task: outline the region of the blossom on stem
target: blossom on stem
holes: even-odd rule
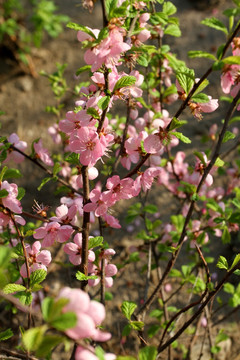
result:
[[[24,152],[24,151],[27,147],[27,143],[24,141],[20,141],[18,136],[15,132],[8,137],[8,142],[10,143],[16,148]],[[8,162],[12,160],[17,164],[23,162],[24,160],[24,155],[20,154],[19,152],[15,151],[10,147],[8,150],[8,154],[6,160],[5,158],[4,162]]]
[[[1,202],[3,206],[7,208],[13,212],[18,214],[22,213],[22,207],[20,202],[17,198],[18,194],[18,187],[15,183],[9,184],[6,180],[1,183],[1,190],[5,190],[9,193],[8,194],[7,196],[0,199],[0,203]]]
[[[36,157],[40,159],[43,163],[49,166],[53,166],[54,164],[51,158],[47,149],[43,147],[41,138],[38,142],[36,142],[33,144],[35,152],[36,152]]]
[[[105,317],[105,310],[104,306],[100,303],[95,301],[91,301],[87,293],[79,289],[73,289],[66,287],[61,290],[59,294],[59,298],[64,298],[69,299],[68,303],[63,309],[64,313],[69,311],[75,313],[77,317],[77,323],[75,327],[66,330],[65,333],[71,338],[75,340],[85,338],[89,338],[95,341],[106,341],[111,338],[111,334],[106,332],[101,331],[98,327],[100,326]]]
[[[80,233],[78,233],[74,236],[73,241],[75,242],[70,242],[65,245],[63,249],[65,253],[69,255],[69,260],[72,264],[76,265],[80,265],[81,264],[82,256],[82,234]],[[89,262],[93,262],[95,259],[95,253],[91,250],[89,250],[88,253],[88,260]]]
[[[62,226],[57,222],[51,222],[47,224],[45,223],[43,227],[38,228],[33,236],[36,239],[43,239],[42,246],[45,247],[49,247],[53,245],[55,241],[57,241],[61,243],[65,242],[69,239],[73,232],[74,231],[72,227],[68,225],[64,225]]]
[[[46,250],[44,250],[40,251],[41,247],[41,243],[39,241],[35,241],[31,246],[28,244],[25,245],[26,250],[28,259],[29,271],[31,273],[36,270],[41,269],[47,271],[47,267],[50,263],[52,259],[50,251]],[[27,268],[25,263],[21,266],[20,271],[20,273],[22,277],[26,278],[27,276]]]

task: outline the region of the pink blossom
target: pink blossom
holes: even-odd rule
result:
[[[27,147],[27,143],[24,141],[20,141],[18,136],[15,132],[8,137],[8,142],[18,149],[24,152],[24,151]],[[8,162],[12,160],[17,164],[22,162],[23,160],[24,162],[24,156],[18,152],[13,150],[12,148],[9,148],[7,157],[4,162]]]
[[[54,124],[54,125],[49,127],[48,130],[49,135],[51,136],[54,143],[56,144],[60,144],[62,140],[61,137],[59,130],[59,128],[58,124]]]
[[[117,219],[113,216],[106,213],[102,216],[104,220],[105,220],[107,225],[113,228],[121,228],[121,226],[118,219]]]
[[[95,211],[95,216],[99,217],[106,213],[108,209],[108,207],[106,204],[107,198],[106,194],[102,193],[101,192],[100,190],[96,189],[95,189],[90,192],[89,198],[91,201],[91,203],[88,203],[84,205],[83,210],[87,212]]]
[[[47,271],[47,267],[50,263],[52,259],[50,251],[46,250],[44,250],[40,251],[41,247],[41,242],[37,241],[33,243],[32,247],[28,244],[25,245],[26,250],[28,258],[29,270],[31,274],[34,270],[42,269],[46,271]],[[21,267],[20,272],[21,276],[25,278],[27,277],[27,270],[25,262]]]
[[[52,221],[59,222],[66,225],[69,224],[75,225],[77,220],[76,214],[77,212],[77,206],[75,205],[70,206],[69,208],[64,204],[56,208],[56,216],[49,219]]]
[[[75,313],[77,317],[77,323],[75,327],[65,331],[68,336],[75,340],[80,339],[86,338],[90,338],[96,341],[106,341],[111,338],[111,334],[98,329],[105,317],[105,310],[104,306],[100,303],[95,301],[91,301],[88,294],[83,291],[79,289],[73,289],[66,287],[60,291],[59,298],[65,298],[69,299],[68,304],[64,307],[63,311],[64,313],[70,311]]]
[[[22,207],[20,202],[17,198],[18,194],[18,187],[15,183],[9,184],[6,180],[1,183],[1,190],[5,190],[4,189],[8,192],[8,195],[5,197],[1,198],[1,203],[2,201],[3,206],[7,208],[13,212],[18,214],[22,213]]]
[[[109,288],[113,286],[113,279],[112,277],[117,274],[117,267],[113,264],[108,264],[106,259],[105,264],[105,276],[104,278],[106,287]],[[99,266],[94,265],[93,263],[89,263],[88,267],[88,271],[90,275],[95,275],[99,276],[99,275],[101,272],[101,262],[99,262]],[[98,285],[100,281],[100,277],[97,278],[99,279],[92,279],[88,280],[89,287],[90,286],[94,286]]]
[[[64,225],[62,226],[57,222],[51,222],[47,224],[46,223],[41,227],[37,229],[36,228],[36,233],[32,236],[36,239],[43,239],[42,246],[45,247],[49,247],[53,245],[55,241],[57,241],[61,243],[66,242],[70,237],[73,232],[74,231],[72,227],[68,225]]]
[[[95,131],[90,128],[86,127],[80,127],[82,128],[78,129],[77,134],[74,139],[70,142],[70,147],[71,151],[75,152],[80,154],[80,162],[85,166],[89,165],[90,167],[95,165],[96,162],[104,155],[105,151],[102,142],[100,142],[99,136],[96,131]]]
[[[41,139],[37,142],[36,142],[33,144],[35,152],[36,152],[36,157],[41,159],[43,163],[44,163],[49,166],[53,166],[54,164],[51,158],[47,149],[43,148],[42,144],[42,140]]]
[[[69,255],[69,260],[72,264],[76,265],[80,265],[81,264],[82,256],[82,235],[81,233],[77,233],[74,237],[73,242],[74,240],[74,243],[72,242],[67,243],[64,247],[64,251]],[[88,253],[88,260],[89,262],[93,262],[95,259],[95,253],[91,250],[89,250]]]
[[[103,193],[107,194],[106,195],[105,199],[107,199],[107,204],[110,206],[114,205],[115,202],[120,200],[123,199],[128,199],[132,197],[133,197],[132,190],[133,183],[133,179],[129,178],[126,178],[121,180],[119,176],[115,175],[110,178],[109,177],[107,181],[106,188],[109,190]]]
[[[14,225],[12,220],[10,216],[6,210],[6,214],[4,210],[2,211],[4,212],[0,212],[0,226],[7,226],[9,224],[11,228]],[[15,222],[21,225],[25,225],[26,223],[26,221],[21,216],[17,215],[12,215],[14,218]]]
[[[104,63],[107,67],[112,68],[113,66],[120,65],[119,61],[122,53],[130,49],[131,47],[123,41],[123,36],[122,34],[123,30],[119,28],[115,28],[110,31],[108,37],[101,41],[101,43],[96,46],[92,48],[87,50],[84,56],[85,63],[92,65],[91,69],[93,72],[99,69],[102,65]]]

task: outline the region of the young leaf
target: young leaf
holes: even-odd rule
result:
[[[98,237],[90,238],[89,237],[88,249],[91,249],[98,246],[101,246],[103,242],[103,237],[101,236],[96,236]]]
[[[103,97],[99,100],[97,106],[98,104],[99,109],[104,110],[107,108],[110,101],[110,96],[105,96]]]
[[[150,204],[145,206],[144,205],[143,211],[151,214],[155,214],[158,210],[158,207],[156,205]]]
[[[25,348],[29,351],[36,351],[39,347],[43,339],[45,333],[47,329],[47,327],[45,324],[44,326],[32,328],[24,332],[22,336],[22,341]]]
[[[230,56],[228,57],[227,57],[222,60],[224,64],[235,65],[240,65],[240,56]]]
[[[177,9],[175,5],[171,2],[170,1],[166,1],[165,3],[164,1],[163,7],[163,11],[166,15],[170,16],[176,13]]]
[[[18,187],[18,193],[17,198],[19,201],[25,196],[25,192],[26,192],[24,188],[20,187]]]
[[[79,271],[76,273],[76,276],[77,280],[81,281],[85,281],[90,280],[98,279],[98,276],[93,275],[89,276],[87,276],[83,273]]]
[[[191,143],[191,140],[187,137],[182,134],[183,133],[175,132],[171,132],[171,134],[183,142],[187,144]]]
[[[231,242],[231,236],[230,234],[227,226],[224,226],[224,228],[222,236],[222,240],[223,244],[226,244]]]
[[[171,122],[170,129],[168,130],[173,130],[182,126],[186,124],[188,122],[185,120],[179,120],[176,118],[174,116]]]
[[[121,306],[121,310],[125,317],[129,320],[131,320],[131,316],[136,308],[137,307],[136,303],[129,301],[124,301]]]
[[[178,25],[174,24],[171,24],[165,29],[164,34],[167,35],[165,34],[177,37],[180,37],[181,35],[181,31]]]
[[[199,159],[204,166],[206,166],[206,162],[202,153],[197,151],[194,151],[194,155]]]
[[[144,323],[140,321],[131,321],[130,324],[131,328],[138,331],[142,330],[144,326]]]
[[[214,166],[219,167],[225,166],[224,165],[224,161],[222,160],[218,157],[215,162],[214,165]]]
[[[91,116],[95,119],[100,119],[99,113],[98,112],[95,108],[91,107],[90,106],[87,110],[87,114]]]
[[[236,255],[230,268],[230,270],[236,266],[240,261],[240,253]]]
[[[191,99],[192,100],[196,102],[197,103],[205,103],[209,102],[209,98],[206,94],[202,93],[198,93],[198,94],[192,96]]]
[[[228,270],[228,263],[226,258],[222,256],[220,256],[218,262],[216,266],[221,269],[225,269]]]
[[[69,29],[70,28],[77,31],[81,31],[86,33],[92,37],[92,38],[96,39],[96,37],[92,31],[88,28],[84,26],[71,22],[70,22],[66,25]]]
[[[75,313],[73,312],[66,312],[57,317],[54,318],[51,322],[51,326],[55,328],[60,331],[64,331],[67,329],[75,327],[77,322],[77,317]]]
[[[224,24],[221,21],[214,17],[210,18],[207,18],[201,21],[201,24],[205,25],[212,28],[222,31],[227,35],[228,35],[228,31]]]
[[[25,291],[26,289],[26,287],[22,285],[18,284],[8,284],[3,288],[3,292],[6,294],[11,294],[16,292]]]
[[[224,135],[223,141],[221,142],[225,143],[230,140],[235,138],[236,136],[236,135],[229,131],[226,131]]]
[[[190,58],[194,58],[199,57],[208,58],[213,60],[216,61],[217,59],[213,54],[203,51],[188,51],[188,55]]]
[[[45,279],[47,275],[47,271],[46,271],[43,269],[38,269],[31,273],[30,278],[30,287],[31,287],[36,284],[40,284]]]
[[[1,191],[0,189],[0,198],[4,198],[8,196],[9,194],[7,190],[6,189],[2,189]]]
[[[78,76],[82,73],[86,71],[90,71],[91,69],[91,65],[86,65],[80,68],[76,71],[76,75]]]
[[[139,360],[155,360],[157,356],[157,349],[155,347],[151,346],[147,346],[145,347],[141,349],[140,348],[139,355]]]
[[[136,81],[136,78],[133,76],[124,76],[120,78],[116,83],[113,90],[113,93],[117,90],[124,87],[134,85]]]
[[[47,177],[43,179],[41,183],[37,189],[39,192],[45,184],[51,180],[52,180],[52,177]]]
[[[4,175],[3,179],[5,180],[11,178],[18,178],[22,177],[22,176],[21,172],[17,169],[7,169]]]
[[[55,335],[47,335],[45,334],[43,338],[39,347],[36,352],[36,356],[41,358],[45,358],[47,359],[49,354],[58,344],[63,343],[64,343],[65,338],[63,336]]]
[[[194,70],[190,69],[186,67],[181,67],[177,70],[176,75],[177,79],[180,85],[186,93],[187,95],[194,85],[195,79],[195,75]]]
[[[2,341],[6,340],[10,338],[14,335],[11,329],[7,329],[7,330],[0,332],[0,341]]]
[[[230,283],[228,282],[224,284],[224,291],[228,293],[233,295],[235,292],[235,287]]]
[[[130,324],[126,324],[128,325],[125,325],[122,332],[122,336],[128,336],[130,333],[132,329]]]

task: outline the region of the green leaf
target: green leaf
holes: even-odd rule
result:
[[[228,339],[229,337],[227,334],[223,333],[223,330],[220,330],[220,331],[216,337],[215,341],[215,345],[219,344],[219,343]]]
[[[1,191],[0,189],[0,198],[4,198],[8,196],[9,194],[7,190],[6,189],[2,189]]]
[[[73,153],[67,153],[64,158],[64,160],[68,162],[73,165],[79,165],[79,154]]]
[[[223,164],[225,164],[223,160],[222,160],[218,157],[215,162],[214,165],[214,166],[221,167],[225,165]]]
[[[217,59],[213,54],[203,51],[188,51],[188,55],[190,58],[194,58],[199,57],[208,58],[213,60],[216,61]]]
[[[181,66],[176,73],[176,76],[178,81],[180,85],[186,93],[187,95],[194,85],[195,81],[195,75],[194,70]]]
[[[228,270],[228,263],[226,258],[222,256],[220,256],[218,262],[216,266],[221,269],[225,269]]]
[[[201,24],[205,25],[209,27],[213,28],[217,30],[223,31],[226,35],[228,35],[228,31],[224,24],[221,21],[214,17],[210,18],[207,18],[201,21]]]
[[[224,135],[223,141],[221,142],[225,143],[230,140],[235,138],[236,136],[236,135],[229,131],[226,131]]]
[[[137,307],[136,303],[129,301],[124,301],[121,306],[121,310],[125,317],[129,320],[131,320],[131,316],[136,308]]]
[[[76,71],[76,75],[78,76],[82,73],[86,71],[90,71],[91,69],[91,65],[87,65],[83,66]]]
[[[176,13],[177,9],[175,5],[173,5],[173,3],[169,1],[165,1],[167,2],[164,2],[163,7],[163,11],[166,15],[170,16]]]
[[[89,237],[88,249],[91,249],[95,247],[100,246],[103,244],[103,237],[101,236],[96,236],[98,237],[90,238]]]
[[[22,304],[28,306],[32,303],[33,298],[31,294],[31,293],[24,291],[26,292],[19,292],[14,296],[17,297]]]
[[[204,156],[201,152],[195,151],[194,150],[194,155],[200,160],[202,164],[206,166],[206,162],[204,158]]]
[[[240,65],[240,56],[230,56],[225,58],[221,61],[225,64],[236,65]]]
[[[165,36],[166,35],[170,35],[176,37],[180,37],[181,35],[181,31],[178,25],[174,24],[170,24],[164,31]]]
[[[30,274],[30,287],[31,287],[36,284],[40,284],[43,280],[44,281],[47,275],[47,271],[46,271],[43,269],[39,269],[37,270],[36,270]]]
[[[61,343],[64,343],[65,338],[63,336],[55,335],[51,335],[45,334],[38,349],[37,348],[36,355],[37,357],[46,358],[48,358],[47,357],[55,347]]]
[[[118,356],[116,360],[136,360],[136,358],[131,356]]]
[[[161,326],[157,324],[153,324],[155,325],[150,326],[147,332],[147,333],[149,337],[150,338],[151,338],[156,335],[161,328]]]
[[[100,119],[100,116],[98,112],[95,108],[91,107],[90,106],[87,110],[87,114],[91,116],[92,116],[92,118],[96,119]]]
[[[97,106],[98,104],[99,109],[104,110],[107,108],[110,101],[110,96],[105,96],[103,97],[99,100]]]
[[[105,360],[105,356],[104,355],[105,353],[103,349],[99,346],[98,345],[95,349],[95,353],[98,359],[101,360]]]
[[[196,102],[197,103],[205,103],[209,102],[209,98],[206,94],[202,93],[198,93],[198,94],[192,96],[191,99],[192,100]]]
[[[188,122],[185,120],[179,120],[176,118],[174,116],[171,122],[170,129],[168,130],[173,130],[182,126],[186,124]]]
[[[77,31],[82,31],[86,33],[92,37],[92,38],[96,39],[96,37],[92,31],[88,28],[84,26],[71,22],[70,22],[66,25],[69,29],[70,28]]]
[[[230,234],[227,226],[224,226],[224,228],[222,236],[222,240],[223,244],[227,244],[231,242],[231,236]]]
[[[158,212],[158,207],[156,205],[150,204],[148,205],[147,205],[143,207],[143,211],[151,214],[156,214],[154,213]]]
[[[22,336],[22,341],[25,348],[29,351],[36,351],[40,346],[43,340],[44,335],[45,331],[46,333],[47,327],[45,324],[44,326],[33,328],[30,329],[24,332]]]
[[[232,269],[239,263],[240,259],[240,253],[236,255],[230,268],[230,271]]]
[[[3,288],[3,292],[6,294],[11,294],[16,292],[25,291],[26,289],[26,287],[22,285],[18,284],[8,284]]]
[[[124,87],[130,86],[135,84],[136,80],[137,79],[133,76],[124,76],[120,78],[116,83],[113,90],[113,93],[117,90]]]
[[[117,0],[106,0],[105,2],[105,6],[108,20],[109,20],[113,17],[113,13],[114,11],[117,7]]]
[[[75,327],[77,323],[77,317],[75,313],[73,312],[66,312],[57,317],[56,317],[50,322],[51,326],[55,328],[60,331],[64,331],[67,329],[69,329]]]
[[[157,349],[155,347],[151,346],[147,346],[145,347],[140,349],[139,354],[139,360],[155,360],[157,356]]]
[[[2,341],[6,340],[10,338],[14,335],[11,329],[7,329],[7,330],[0,332],[0,341]]]
[[[42,302],[41,306],[42,310],[43,317],[45,321],[49,322],[53,321],[56,317],[60,316],[64,307],[65,306],[69,303],[69,299],[65,298],[60,298],[56,301],[53,299],[49,297],[46,297]]]
[[[22,177],[22,176],[21,172],[17,169],[7,169],[3,177],[4,180],[11,178],[18,178]]]
[[[104,29],[103,27],[98,35],[98,42],[102,41],[104,38],[108,37],[109,31],[110,30],[106,27],[104,27]],[[91,69],[91,66],[90,67]]]
[[[0,245],[0,268],[6,268],[8,266],[11,256],[12,250],[8,247],[7,247]]]
[[[137,63],[142,66],[144,67],[148,67],[149,60],[148,59],[148,55],[146,54],[140,54],[137,58]]]
[[[132,329],[130,324],[126,324],[128,325],[125,325],[122,332],[122,336],[128,336],[130,333]]]
[[[52,177],[47,177],[43,179],[40,185],[37,189],[39,192],[41,190],[43,186],[51,180],[52,180]]]
[[[18,187],[18,193],[17,198],[19,201],[25,196],[25,192],[26,192],[24,188],[20,187]]]
[[[57,174],[62,168],[59,162],[57,162],[54,164],[53,171],[53,175],[57,175]]]
[[[228,293],[233,295],[235,293],[235,289],[233,285],[230,283],[228,282],[224,284],[224,291]]]
[[[144,322],[140,321],[131,321],[130,324],[131,328],[135,330],[140,331],[142,330],[144,326]]]
[[[172,136],[173,135],[174,136],[183,142],[187,144],[191,143],[191,140],[187,137],[182,134],[183,133],[175,132],[170,132]]]
[[[95,280],[93,279],[98,279],[98,276],[93,275],[89,276],[87,276],[83,273],[79,271],[76,273],[76,276],[77,280],[82,281],[86,281],[91,279]]]

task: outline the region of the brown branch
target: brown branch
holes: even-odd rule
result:
[[[192,200],[188,211],[185,220],[184,224],[183,229],[178,242],[176,246],[176,251],[172,255],[171,259],[169,261],[161,279],[156,287],[153,291],[149,298],[138,311],[136,315],[141,315],[145,309],[148,309],[154,300],[165,279],[174,265],[177,259],[183,244],[184,239],[186,234],[186,230],[194,209],[195,202],[196,201]],[[205,169],[198,186],[196,190],[196,194],[198,194],[207,176],[210,172],[215,163],[217,158],[219,155],[220,149],[223,139],[225,133],[229,122],[232,115],[236,107],[238,101],[240,97],[240,90],[233,100],[228,109],[222,129],[219,135],[218,141],[214,152],[212,158],[209,163],[209,164]]]

